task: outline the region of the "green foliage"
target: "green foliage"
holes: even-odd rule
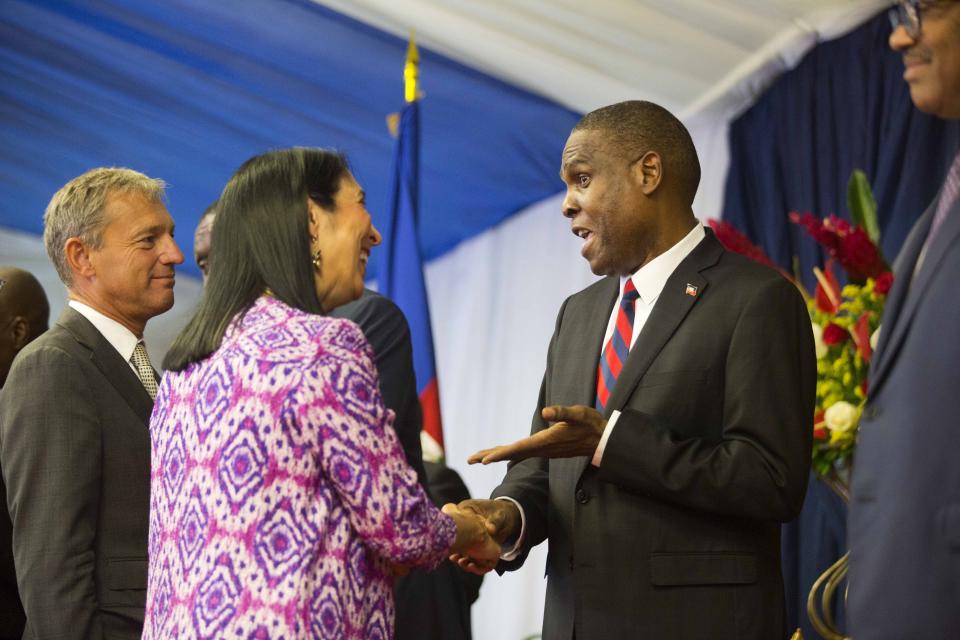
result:
[[[862,227],[872,242],[879,247],[880,233],[877,217],[877,206],[869,183],[863,171],[855,170],[848,181],[847,201],[850,212],[855,225]]]

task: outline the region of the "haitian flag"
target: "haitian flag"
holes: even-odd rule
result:
[[[378,291],[394,301],[405,315],[410,327],[417,387],[423,415],[421,439],[425,458],[432,460],[443,457],[443,436],[430,316],[417,229],[419,171],[419,106],[417,100],[416,80],[418,56],[415,44],[411,38],[405,69],[406,89],[406,104],[400,115],[388,194],[388,219],[382,231],[383,243],[379,250]]]

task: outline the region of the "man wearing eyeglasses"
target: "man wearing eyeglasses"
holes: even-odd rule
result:
[[[851,552],[848,607],[850,634],[855,640],[898,639],[924,640],[960,637],[960,433],[956,397],[960,382],[960,174],[960,157],[957,153],[934,201],[913,227],[894,266],[896,280],[888,298],[878,347],[871,364],[869,395],[862,421],[853,480],[848,533]],[[914,105],[923,112],[945,119],[960,119],[960,1],[903,1],[891,10],[893,28],[889,46],[904,56],[904,75]]]

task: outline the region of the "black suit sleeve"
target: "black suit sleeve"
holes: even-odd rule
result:
[[[412,345],[408,323],[399,308],[388,297],[366,290],[360,299],[337,308],[331,315],[349,319],[358,324],[373,349],[380,382],[380,388],[384,404],[396,413],[394,427],[408,462],[416,472],[422,486],[427,487],[426,473],[423,465],[420,438],[422,418],[413,365]]]
[[[758,289],[743,308],[731,337],[723,386],[723,415],[719,441],[697,438],[677,439],[657,417],[628,409],[622,413],[607,442],[597,478],[675,505],[733,516],[786,521],[796,516],[803,503],[810,464],[816,373],[813,340],[808,313],[794,286],[779,278]],[[677,402],[697,402],[697,397],[677,398]]]
[[[13,527],[13,547],[19,590],[35,639],[98,640],[103,634],[94,584],[95,541],[101,478],[101,427],[92,403],[77,400],[90,394],[79,366],[70,355],[53,347],[21,353],[4,390],[4,405],[0,410],[0,463],[7,488],[7,502]]]

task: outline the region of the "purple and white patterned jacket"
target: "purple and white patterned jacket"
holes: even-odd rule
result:
[[[152,456],[148,586],[144,640],[201,638],[286,639],[326,638],[349,639],[392,638],[394,613],[390,562],[429,568],[441,563],[456,534],[453,521],[433,506],[406,462],[392,426],[393,414],[382,405],[371,349],[357,326],[351,322],[303,313],[265,295],[228,329],[219,349],[205,360],[163,377],[150,423]]]

